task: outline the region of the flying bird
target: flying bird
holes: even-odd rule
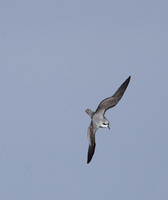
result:
[[[113,107],[119,102],[123,95],[130,81],[131,76],[129,76],[126,80],[118,89],[114,94],[114,95],[103,100],[98,106],[95,112],[89,109],[86,109],[85,111],[91,118],[91,122],[88,128],[88,138],[89,142],[88,155],[87,162],[88,164],[91,160],[94,154],[96,145],[95,138],[95,134],[98,128],[104,128],[108,127],[110,130],[109,122],[104,115],[107,110]]]

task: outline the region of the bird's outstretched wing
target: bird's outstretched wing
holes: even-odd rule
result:
[[[118,89],[113,96],[107,98],[102,101],[99,105],[96,111],[97,112],[101,112],[104,116],[104,112],[105,113],[107,109],[114,107],[119,101],[122,97],[130,81],[131,76],[129,76],[126,80]]]
[[[94,154],[96,145],[95,140],[95,135],[97,128],[95,128],[93,127],[92,122],[91,123],[88,129],[88,136],[89,142],[88,155],[87,162],[88,164],[91,160]]]

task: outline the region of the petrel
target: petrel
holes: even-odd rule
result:
[[[114,95],[103,100],[98,106],[95,112],[89,109],[86,109],[85,111],[91,118],[91,122],[88,128],[88,137],[89,143],[88,154],[87,163],[89,163],[94,155],[96,143],[95,140],[95,134],[98,128],[103,128],[108,127],[110,130],[109,122],[104,115],[105,115],[105,112],[110,108],[114,107],[119,101],[122,97],[130,81],[131,76],[129,76],[126,80],[118,89],[114,94]]]

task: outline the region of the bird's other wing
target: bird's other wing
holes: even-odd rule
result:
[[[94,128],[92,124],[92,121],[88,129],[88,136],[89,144],[88,153],[87,164],[90,162],[94,154],[96,145],[95,140],[95,135],[97,128]]]
[[[102,101],[99,105],[96,111],[97,112],[101,112],[103,115],[106,111],[106,110],[113,107],[119,102],[123,95],[130,81],[131,76],[129,76],[126,80],[118,89],[113,96],[107,98]]]

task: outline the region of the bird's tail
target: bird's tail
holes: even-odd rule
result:
[[[95,112],[89,109],[86,109],[85,112],[91,117],[92,117],[94,113]]]

